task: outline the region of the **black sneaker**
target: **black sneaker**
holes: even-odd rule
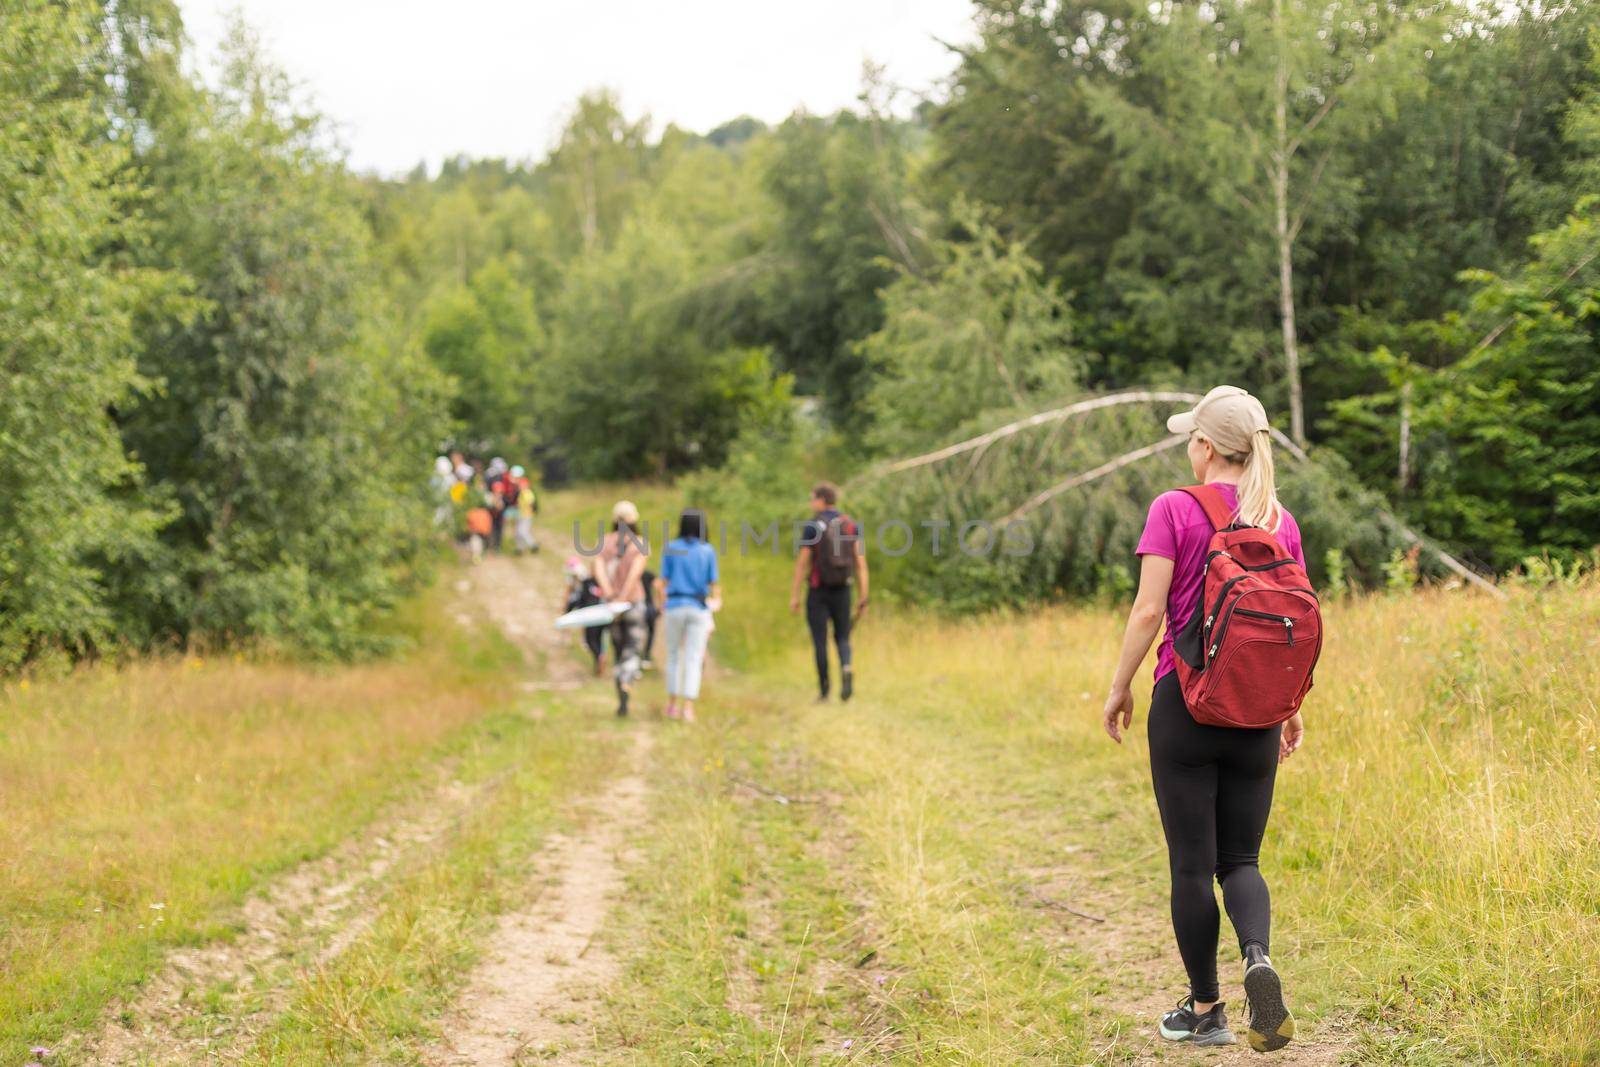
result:
[[[1235,1037],[1228,1028],[1224,1012],[1225,1004],[1218,1002],[1205,1014],[1197,1014],[1193,1009],[1193,996],[1188,996],[1178,1003],[1177,1008],[1163,1015],[1159,1024],[1160,1035],[1168,1040],[1189,1042],[1200,1047],[1231,1045],[1235,1043]]]
[[[840,696],[841,702],[848,702],[852,696],[853,690],[853,670],[847,667],[842,670],[841,675],[841,687]]]
[[[1250,952],[1244,962],[1244,982],[1249,1022],[1247,1033],[1247,1042],[1257,1052],[1273,1052],[1286,1046],[1294,1036],[1295,1024],[1283,998],[1281,978],[1273,967],[1269,957],[1252,943]]]
[[[619,685],[617,688],[618,694],[618,705],[616,713],[617,717],[626,717],[628,713],[629,694],[629,690]]]

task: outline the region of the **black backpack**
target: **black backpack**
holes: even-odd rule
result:
[[[851,524],[847,516],[839,513],[829,520],[822,528],[819,540],[814,549],[817,571],[821,585],[827,587],[846,586],[854,574],[859,537],[845,528]]]

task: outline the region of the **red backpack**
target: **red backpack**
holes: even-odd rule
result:
[[[1304,568],[1268,531],[1239,523],[1221,493],[1211,485],[1184,488],[1203,508],[1214,530],[1208,549],[1201,599],[1174,643],[1180,688],[1192,717],[1201,724],[1242,728],[1268,728],[1293,717],[1310,687],[1323,638],[1319,603]]]

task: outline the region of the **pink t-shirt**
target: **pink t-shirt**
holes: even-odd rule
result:
[[[1174,638],[1191,617],[1201,593],[1204,577],[1204,558],[1214,531],[1201,505],[1182,489],[1162,493],[1152,504],[1136,551],[1138,555],[1155,555],[1174,560],[1174,570],[1167,603],[1167,625],[1159,647],[1154,677],[1158,681],[1176,666]],[[1285,508],[1275,537],[1284,550],[1305,566],[1300,530],[1292,515]],[[1212,483],[1232,508],[1237,506],[1237,487],[1231,483]]]

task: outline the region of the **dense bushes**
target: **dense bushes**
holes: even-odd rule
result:
[[[0,669],[52,648],[82,651],[113,636],[114,624],[103,569],[147,548],[158,515],[136,491],[140,468],[126,454],[108,411],[129,405],[143,386],[135,365],[135,317],[158,297],[166,279],[141,267],[126,252],[144,239],[144,229],[128,215],[138,189],[127,179],[128,151],[105,138],[105,115],[83,86],[85,77],[100,67],[89,12],[65,12],[57,5],[35,2],[12,6],[0,22],[0,281],[0,357],[5,373],[0,389]]]
[[[295,109],[283,80],[237,34],[218,90],[203,89],[174,74],[176,19],[163,3],[112,8],[27,2],[0,23],[0,121],[7,123],[0,169],[0,231],[5,235],[0,302],[8,376],[0,406],[3,453],[0,666],[58,649],[77,654],[115,643],[257,639],[320,653],[349,654],[372,644],[372,622],[405,586],[425,552],[426,512],[417,482],[445,429],[446,382],[407,338],[376,280],[362,190],[328,154],[318,119]]]

